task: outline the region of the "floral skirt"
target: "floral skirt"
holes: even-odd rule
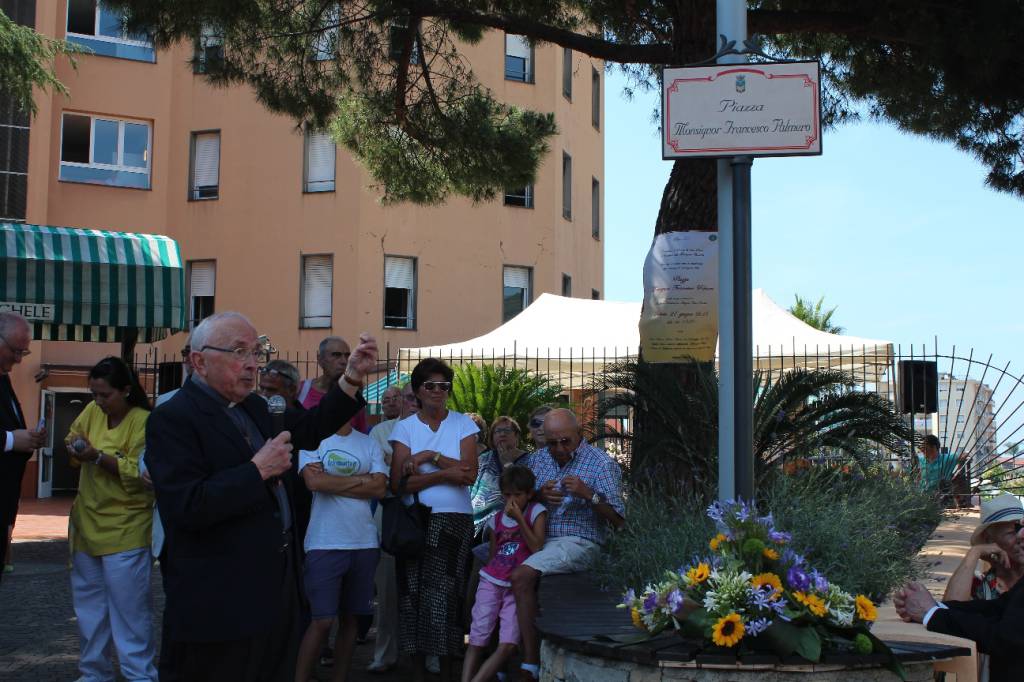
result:
[[[430,517],[426,530],[427,549],[417,560],[399,561],[396,566],[399,600],[399,642],[402,653],[446,656],[461,653],[464,637],[463,606],[466,590],[467,565],[473,530],[472,515],[457,513],[433,513]]]

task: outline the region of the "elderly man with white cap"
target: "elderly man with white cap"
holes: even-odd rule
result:
[[[979,648],[979,682],[1007,682],[1024,679],[1024,663],[1018,655],[1024,645],[1024,581],[1019,580],[1024,572],[1024,507],[1016,496],[1005,494],[982,503],[979,525],[972,535],[970,549],[950,579],[941,602],[936,602],[918,582],[907,585],[894,596],[894,604],[899,615],[907,622],[921,622],[928,630],[975,640]],[[990,566],[989,572],[982,573],[976,570],[980,559]]]

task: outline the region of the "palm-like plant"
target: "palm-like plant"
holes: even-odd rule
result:
[[[541,405],[554,402],[563,391],[563,387],[538,374],[525,369],[501,366],[464,364],[455,367],[449,403],[449,408],[462,412],[474,412],[481,415],[488,425],[498,416],[506,415],[515,419],[525,434],[527,420],[531,412]]]
[[[630,408],[634,419],[633,433],[609,434],[630,441],[632,454],[626,473],[637,484],[655,477],[665,477],[702,496],[713,496],[717,480],[718,394],[717,374],[710,364],[691,364],[675,375],[655,370],[645,362],[627,361],[611,367],[601,385],[593,387],[606,395],[598,404],[598,416],[602,419],[614,409]],[[852,377],[837,370],[800,370],[789,371],[771,383],[760,373],[754,374],[754,453],[760,477],[788,456],[819,454],[830,449],[865,465],[871,450],[902,451],[911,432],[895,412],[891,402],[875,394],[855,391]]]
[[[805,299],[795,294],[795,304],[788,309],[791,314],[807,324],[822,331],[835,334],[841,334],[844,329],[840,326],[832,324],[832,317],[837,308],[835,307],[824,311],[824,296],[820,297],[817,302],[812,304],[809,299]]]

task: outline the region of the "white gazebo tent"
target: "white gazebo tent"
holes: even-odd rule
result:
[[[422,358],[437,357],[451,363],[503,364],[527,368],[546,375],[564,385],[578,385],[583,377],[599,374],[606,364],[637,356],[640,343],[638,327],[641,311],[640,302],[621,302],[568,298],[545,293],[513,319],[488,333],[469,340],[437,346],[403,349],[399,353],[399,370],[407,373]],[[754,369],[780,371],[800,367],[844,369],[867,382],[875,382],[891,366],[894,346],[888,341],[826,333],[809,326],[778,305],[759,288],[753,291]]]

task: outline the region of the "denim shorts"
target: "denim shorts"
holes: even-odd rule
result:
[[[304,579],[305,591],[310,604],[312,619],[334,618],[340,614],[363,615],[373,615],[374,583],[375,573],[380,553],[380,549],[356,549],[352,550],[310,550],[305,556]]]

